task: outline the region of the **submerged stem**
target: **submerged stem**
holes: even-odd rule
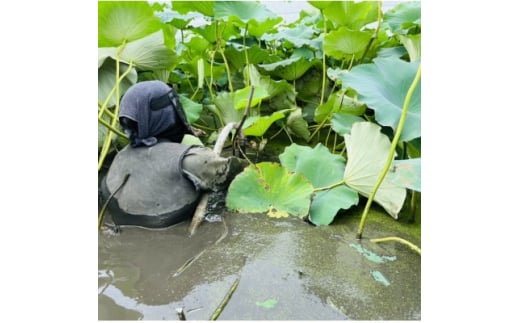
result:
[[[415,78],[409,88],[405,98],[401,115],[391,146],[386,163],[371,193],[365,206],[359,226],[357,234],[357,238],[361,239],[365,221],[372,202],[378,189],[387,173],[392,161],[394,157],[395,150],[405,123],[407,113],[410,103],[412,95],[418,83],[421,76],[421,64],[419,64],[417,72]]]
[[[371,242],[375,243],[392,241],[396,241],[405,245],[409,247],[420,255],[421,255],[421,249],[414,244],[402,238],[396,237],[385,237],[387,238],[382,238],[370,239]]]
[[[212,315],[209,320],[217,320],[224,308],[228,303],[236,289],[239,283],[240,279],[241,278],[237,278],[233,284],[230,289],[226,294],[224,298],[218,307]]]

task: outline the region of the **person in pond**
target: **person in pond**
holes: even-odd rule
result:
[[[117,153],[101,183],[101,192],[115,225],[133,225],[154,228],[164,228],[188,219],[192,216],[202,191],[216,191],[226,189],[233,178],[244,169],[247,164],[245,160],[233,156],[226,158],[220,156],[208,148],[195,145],[187,145],[180,143],[185,135],[194,133],[187,120],[182,105],[175,90],[162,81],[143,81],[131,86],[124,95],[120,104],[119,121],[131,143]]]

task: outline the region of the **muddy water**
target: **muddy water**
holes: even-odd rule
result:
[[[354,239],[363,208],[358,207],[344,215],[330,227],[314,227],[296,218],[272,219],[262,215],[221,212],[221,221],[203,223],[193,237],[187,237],[188,222],[162,230],[150,230],[133,227],[123,227],[121,233],[115,234],[108,229],[99,233],[98,266],[98,316],[99,320],[178,319],[176,309],[183,308],[187,320],[208,320],[219,306],[234,283],[239,284],[219,316],[221,320],[371,320],[379,319],[392,320],[421,319],[421,257],[406,246],[394,242],[372,243],[368,239],[398,235],[420,246],[420,226],[397,222],[374,206],[366,223],[363,240]],[[200,255],[179,274],[175,274],[189,259]]]

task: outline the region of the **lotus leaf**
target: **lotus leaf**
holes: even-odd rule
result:
[[[154,33],[135,41],[127,43],[120,55],[120,61],[124,62],[128,64],[131,60],[137,69],[148,70],[169,69],[174,65],[176,58],[175,53],[164,45],[164,35],[162,29]],[[113,47],[109,47],[107,48],[100,48],[98,51],[98,64],[105,57],[109,56],[115,60],[119,48]]]
[[[352,126],[354,123],[363,121],[366,120],[362,118],[348,113],[334,113],[332,119],[332,129],[339,134],[343,136],[346,134],[350,134]]]
[[[309,45],[311,40],[314,36],[317,31],[313,26],[307,26],[303,24],[300,24],[293,28],[285,28],[281,29],[276,33],[263,35],[262,39],[266,41],[278,40],[280,41],[285,40],[293,44],[297,48],[301,47],[305,45]]]
[[[415,159],[398,160],[394,160],[390,169],[387,174],[388,180],[399,186],[404,187],[420,192],[421,190],[421,158],[413,158]]]
[[[310,136],[310,132],[308,128],[308,123],[303,117],[301,108],[297,108],[296,110],[292,111],[289,115],[287,119],[287,126],[290,131],[300,137],[307,141]]]
[[[411,62],[413,62],[421,59],[421,34],[418,34],[414,35],[405,36],[401,35],[397,35],[400,41],[406,49],[408,53]]]
[[[372,36],[372,32],[368,31],[351,30],[345,27],[340,28],[332,31],[324,37],[323,48],[326,53],[337,59],[351,58],[352,55],[360,56],[366,48]]]
[[[407,92],[415,77],[418,68],[419,62],[408,63],[395,57],[390,57],[386,58],[376,58],[373,64],[364,64],[355,66],[350,73],[339,73],[338,76],[341,79],[343,88],[350,87],[356,90],[358,94],[358,99],[363,102],[370,108],[375,110],[375,117],[378,123],[385,126],[389,126],[396,130],[401,115],[402,109]],[[405,142],[421,136],[421,85],[420,81],[412,95],[406,121],[400,139]]]
[[[245,121],[243,126],[245,135],[254,136],[262,136],[274,122],[285,117],[284,113],[281,111],[277,111],[269,116],[254,116],[249,118]]]
[[[110,58],[105,60],[102,66],[98,70],[98,100],[103,103],[105,102],[108,95],[111,92],[115,85],[116,66],[116,62]],[[124,94],[128,88],[137,82],[137,73],[133,67],[127,76],[120,82],[120,94]],[[124,74],[128,68],[128,64],[120,63],[120,75]],[[111,107],[115,105],[115,96],[112,96],[108,102],[108,107]]]
[[[310,201],[313,190],[313,187],[303,175],[296,173],[292,173],[287,169],[276,163],[264,162],[258,164],[248,166],[243,172],[236,176],[232,183],[230,184],[226,198],[226,204],[228,208],[242,212],[251,212],[255,213],[266,212],[272,217],[286,217],[290,215],[302,218],[309,213]]]
[[[265,70],[270,72],[274,75],[282,78],[289,81],[294,80],[299,78],[313,65],[313,61],[309,61],[303,57],[293,57],[273,63],[267,64],[259,64],[258,66]]]
[[[377,20],[378,14],[378,6],[376,1],[365,1],[361,2],[347,1],[333,1],[330,5],[324,8],[323,12],[326,18],[332,20],[336,26],[345,26],[353,30],[357,30],[366,25]]]
[[[391,145],[390,140],[380,132],[380,126],[374,123],[368,122],[357,122],[352,125],[351,135],[344,135],[348,157],[348,159],[344,174],[344,181],[347,185],[366,197],[370,195],[386,162]],[[383,207],[390,215],[396,219],[404,203],[406,195],[406,189],[393,183],[386,175],[385,178],[381,184],[374,197],[374,201]]]
[[[116,2],[114,1],[108,2],[101,1],[98,5],[98,47],[115,47],[119,46],[125,42],[130,42],[144,37],[161,29],[161,20],[155,16],[152,8],[145,2]]]
[[[199,119],[201,113],[203,108],[201,104],[195,102],[183,95],[179,95],[179,98],[184,109],[187,118],[189,123],[192,124]]]
[[[339,155],[331,154],[327,148],[320,143],[313,148],[293,144],[285,149],[284,153],[279,156],[281,163],[290,170],[304,175],[312,184],[316,188],[325,187],[340,182],[342,179],[345,166],[345,159]],[[327,225],[331,223],[340,209],[347,209],[358,203],[358,196],[357,192],[344,185],[318,192],[313,198],[310,210],[310,221],[317,225]]]
[[[186,14],[194,11],[199,12],[206,16],[213,17],[214,13],[214,1],[171,1],[172,8],[182,14]]]
[[[228,21],[233,19],[241,22],[245,24],[254,19],[258,22],[263,22],[269,19],[277,19],[281,21],[281,18],[261,4],[256,2],[240,1],[217,1],[214,5],[214,11],[216,19]]]
[[[410,1],[412,2],[401,3],[394,7],[384,14],[382,28],[388,28],[395,34],[407,34],[408,30],[409,29],[416,26],[420,27],[421,23],[421,2]]]

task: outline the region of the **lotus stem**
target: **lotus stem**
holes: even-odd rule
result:
[[[124,40],[122,45],[120,46],[116,55],[116,66],[115,87],[114,85],[116,95],[115,102],[114,116],[118,115],[119,108],[119,104],[120,96],[119,87],[121,79],[120,76],[120,55],[126,45],[126,40]],[[98,171],[100,170],[105,158],[108,153],[110,145],[112,140],[112,136],[113,132],[109,130],[105,138],[99,158],[98,165]],[[116,128],[115,127],[118,121],[117,118],[112,118],[111,123],[112,128]],[[131,68],[131,61],[127,71],[128,73]],[[100,112],[102,114],[104,109],[102,109],[107,107],[103,106]],[[108,105],[108,98],[106,102]]]
[[[380,28],[382,17],[381,18],[382,10],[382,1],[380,0],[378,2],[377,0],[378,8],[378,21],[376,29],[373,36],[371,38],[360,60],[360,63],[362,63],[371,46],[373,42],[377,37]]]
[[[326,83],[326,59],[325,50],[323,46],[322,47],[322,87],[321,92],[320,105],[322,105],[324,100],[325,89]],[[326,35],[327,31],[326,22],[326,18],[324,14],[322,9],[320,9],[321,16],[323,17],[324,30],[323,32],[324,36]]]
[[[338,186],[344,185],[344,181],[343,180],[341,181],[324,187],[316,188],[312,191],[316,192],[319,191],[326,190],[334,188]]]
[[[229,290],[220,304],[212,315],[209,320],[217,320],[223,310],[228,303],[236,289],[239,283],[240,279],[241,278],[237,278]]]
[[[418,83],[421,76],[421,64],[419,64],[416,74],[415,78],[409,88],[405,98],[401,115],[394,137],[392,141],[391,146],[386,163],[371,193],[365,206],[359,226],[356,238],[361,240],[364,226],[369,209],[377,191],[388,171],[394,158],[395,150],[404,126],[406,119],[407,113],[410,103],[412,95]]]
[[[106,127],[111,131],[115,133],[119,136],[127,139],[128,137],[123,133],[119,130],[113,127],[106,121],[100,118],[98,118],[98,122],[105,126]]]
[[[407,246],[420,255],[421,255],[421,249],[414,244],[402,238],[396,237],[385,237],[387,238],[382,238],[370,239],[371,242],[375,243],[392,241],[396,241],[403,244]]]
[[[101,107],[99,113],[98,111],[98,115],[99,119],[101,117],[103,113],[108,113],[112,118],[114,115],[111,111],[107,110],[106,109],[108,105],[108,103],[110,99],[113,95],[116,90],[116,87],[114,86],[107,96]],[[133,66],[133,61],[130,61],[127,69],[119,78],[119,82],[120,82],[130,73]]]

